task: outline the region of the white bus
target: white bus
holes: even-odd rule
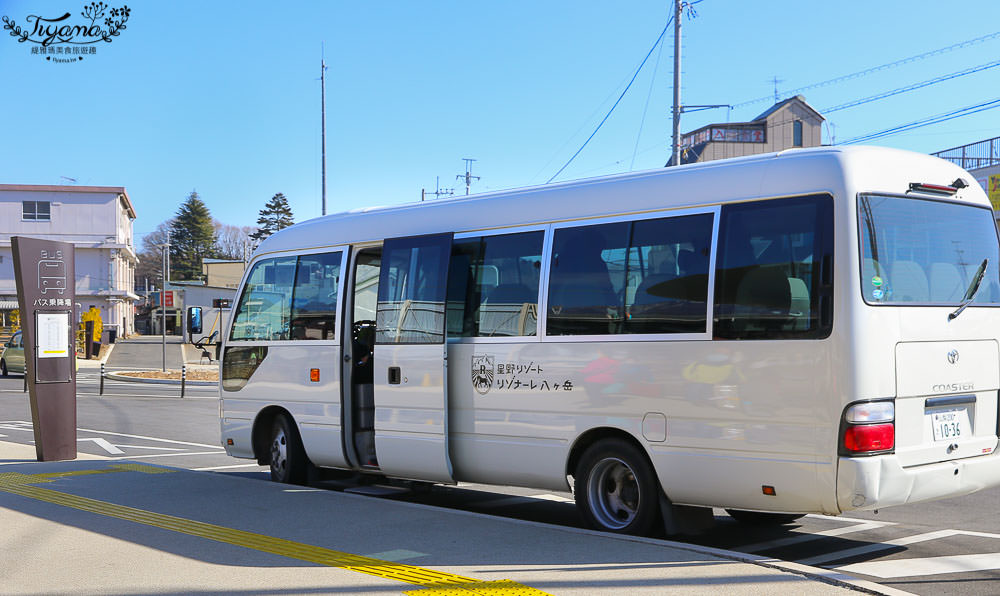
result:
[[[997,453],[1000,376],[1000,247],[993,213],[983,191],[967,172],[944,160],[903,151],[863,147],[806,149],[415,204],[357,210],[307,221],[278,232],[261,244],[248,268],[225,340],[221,380],[221,437],[228,454],[270,464],[273,480],[302,484],[313,466],[433,483],[467,482],[573,491],[583,516],[596,529],[644,535],[662,521],[669,526],[720,506],[742,521],[785,523],[809,512],[835,514],[961,495],[1000,484],[1000,457]]]

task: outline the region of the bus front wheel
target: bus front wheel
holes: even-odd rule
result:
[[[617,533],[636,535],[649,535],[657,521],[659,510],[659,488],[656,476],[643,453],[632,444],[620,439],[604,439],[586,449],[579,461],[574,478],[575,500],[586,522],[595,529]]]
[[[270,447],[270,477],[273,481],[292,484],[304,484],[307,476],[307,459],[297,432],[291,419],[286,414],[280,414],[275,417],[272,429]]]

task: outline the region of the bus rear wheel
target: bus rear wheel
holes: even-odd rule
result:
[[[773,526],[789,524],[803,517],[805,514],[772,513],[751,511],[732,509],[726,509],[726,512],[737,521],[748,525]]]
[[[275,417],[272,428],[270,447],[270,479],[277,482],[302,485],[306,482],[308,465],[307,458],[297,432],[291,419],[285,414],[280,414]]]
[[[640,535],[650,534],[659,516],[659,488],[656,476],[643,453],[632,444],[620,439],[603,439],[586,449],[579,461],[574,478],[574,490],[576,503],[587,523],[595,529],[623,534]]]

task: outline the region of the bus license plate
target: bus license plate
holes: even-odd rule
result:
[[[952,441],[962,439],[971,436],[972,432],[969,416],[968,409],[964,407],[960,408],[940,411],[934,411],[930,412],[934,441]]]

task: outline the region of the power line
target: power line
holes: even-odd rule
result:
[[[551,177],[546,182],[546,184],[550,183],[569,166],[572,162],[582,151],[597,133],[613,112],[634,82],[643,67],[652,53],[660,43],[673,21],[673,15],[671,15],[663,29],[646,55],[640,64],[626,87],[622,92],[611,108],[588,138],[584,142],[581,146],[561,168]]]
[[[905,124],[895,126],[891,128],[846,140],[836,144],[843,145],[865,142],[888,136],[947,121],[980,112],[1000,107],[1000,98],[987,101],[961,108]]]
[[[652,76],[651,76],[649,88],[641,117],[640,124],[629,168],[629,172],[633,169],[644,124],[657,74],[663,49],[663,44],[660,44],[660,49],[658,53]]]
[[[861,77],[883,70],[899,66],[980,43],[1000,37],[1000,31],[927,52],[838,77],[786,91],[785,94],[791,96],[807,90],[830,85]],[[734,104],[733,109],[773,99],[770,95]]]
[[[1000,66],[1000,60],[995,61],[937,77],[864,98],[842,104],[820,111],[825,114],[860,105],[874,101],[936,84],[960,77]]]

